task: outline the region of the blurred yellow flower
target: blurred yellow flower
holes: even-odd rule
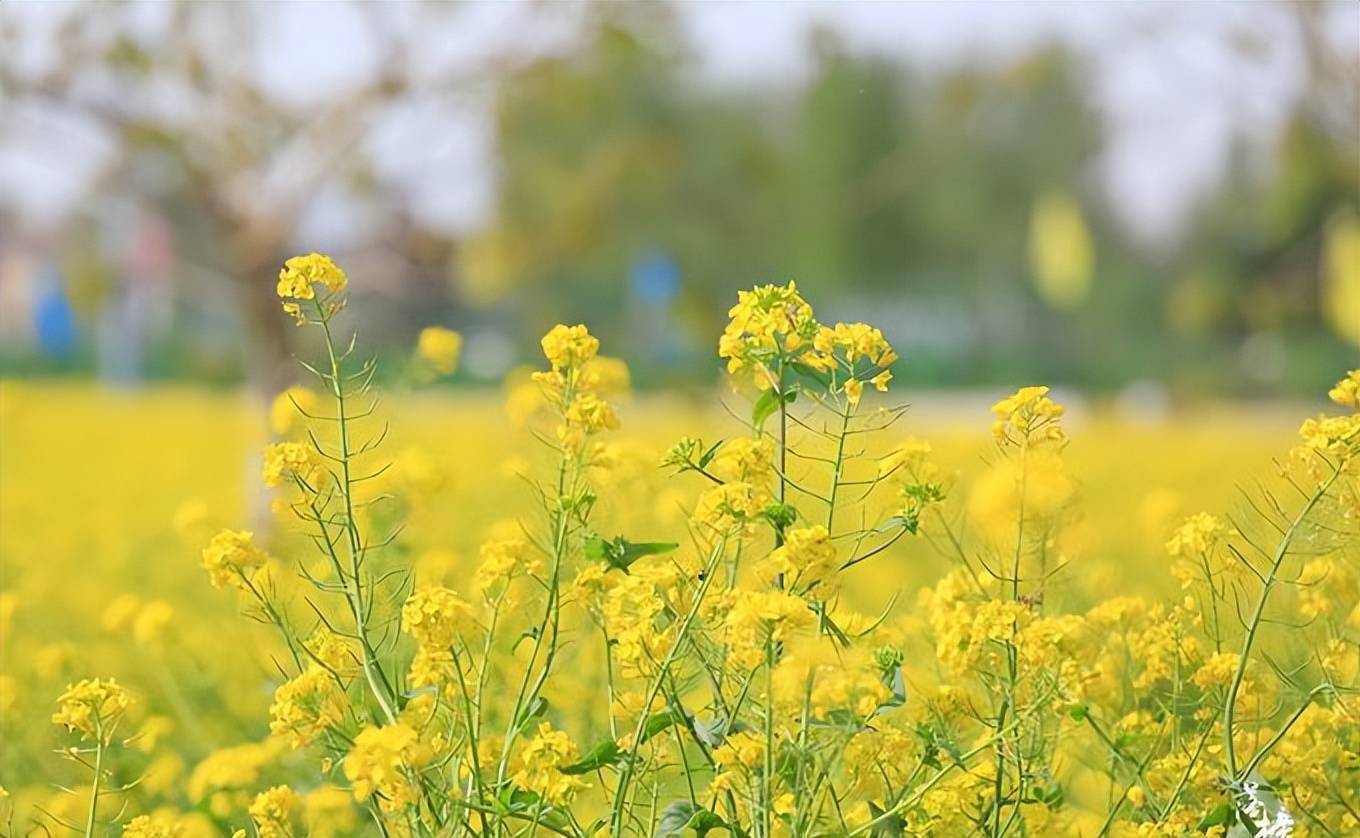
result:
[[[1352,210],[1340,210],[1332,217],[1327,226],[1323,266],[1322,301],[1323,311],[1336,333],[1350,343],[1360,346],[1360,217]]]
[[[416,354],[440,375],[451,375],[456,369],[463,340],[459,333],[442,327],[433,326],[422,329],[417,340]]]
[[[176,824],[168,824],[154,819],[150,816],[142,815],[132,819],[123,826],[122,835],[126,838],[182,838],[184,830]]]
[[[280,392],[272,401],[269,412],[270,431],[279,436],[287,435],[299,426],[300,422],[305,422],[305,415],[318,415],[319,398],[315,392],[303,386],[292,386]]]
[[[1073,309],[1085,300],[1090,291],[1093,266],[1093,251],[1091,239],[1078,204],[1069,195],[1045,195],[1038,200],[1031,216],[1029,255],[1032,273],[1039,296],[1054,309]]]

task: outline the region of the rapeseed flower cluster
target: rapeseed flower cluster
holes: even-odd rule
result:
[[[346,704],[343,691],[337,687],[334,674],[321,665],[313,664],[296,677],[284,683],[276,690],[270,709],[270,734],[286,738],[292,748],[303,748],[330,729],[339,725],[345,716]]]
[[[223,530],[215,535],[202,552],[202,565],[207,572],[213,587],[220,588],[230,585],[241,586],[248,584],[255,571],[264,566],[268,559],[267,554],[255,544],[253,533],[246,531]]]
[[[112,678],[104,679],[95,678],[83,680],[68,687],[58,698],[58,710],[52,717],[52,722],[74,732],[78,731],[82,738],[97,739],[107,743],[131,702],[127,691]]]
[[[332,315],[338,308],[338,302],[331,302],[347,286],[348,280],[343,270],[330,257],[317,253],[289,258],[279,273],[276,289],[278,296],[284,300],[282,306],[284,312],[294,317],[298,325],[304,325],[309,320],[303,308],[304,302],[317,301],[315,286],[320,285],[325,288],[326,299],[318,303],[319,308],[323,304],[326,316]]]
[[[996,403],[992,409],[995,419],[991,430],[999,444],[1017,446],[1040,441],[1062,441],[1063,434],[1059,421],[1065,412],[1063,406],[1056,403],[1048,396],[1049,388],[1045,386],[1030,386],[1020,388],[1016,393]]]
[[[380,809],[387,812],[399,812],[418,801],[422,792],[416,780],[417,772],[432,758],[428,746],[422,742],[419,733],[409,725],[399,722],[391,725],[367,727],[356,736],[352,747],[343,760],[344,777],[352,786],[354,796],[360,803],[375,797]]]
[[[542,338],[542,349],[551,366],[551,371],[533,373],[532,379],[539,387],[543,400],[555,410],[560,420],[556,432],[559,442],[566,448],[580,452],[587,438],[603,431],[617,429],[619,422],[613,406],[603,396],[618,383],[591,366],[597,356],[600,342],[582,325],[569,326],[558,324]]]

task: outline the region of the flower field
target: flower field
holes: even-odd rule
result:
[[[1161,425],[1133,425],[1039,387],[941,401],[895,386],[890,369],[906,365],[870,324],[822,324],[793,285],[743,291],[717,350],[732,384],[708,399],[629,392],[628,371],[582,326],[557,326],[542,339],[543,363],[509,378],[500,396],[375,391],[363,342],[363,311],[346,310],[344,271],[316,255],[289,261],[278,282],[283,311],[311,336],[300,385],[262,407],[241,393],[166,387],[128,395],[75,384],[6,382],[0,392],[0,821],[6,834],[285,835],[1346,835],[1360,833],[1360,374],[1339,370],[1329,403],[1252,412],[1207,408]],[[432,378],[452,372],[461,344],[455,333],[429,329],[414,352]]]

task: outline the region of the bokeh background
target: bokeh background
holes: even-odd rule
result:
[[[279,263],[294,252],[328,251],[349,271],[369,348],[399,357],[424,325],[452,326],[467,336],[457,387],[485,385],[535,353],[537,336],[555,322],[585,320],[633,368],[635,387],[703,386],[716,380],[715,338],[736,288],[796,278],[824,319],[873,319],[901,351],[896,380],[915,391],[1044,381],[1157,409],[1191,399],[1316,396],[1360,355],[1360,8],[1352,3],[449,3],[17,3],[0,5],[0,373],[7,377],[80,376],[123,387],[167,379],[250,385],[268,394],[289,381],[292,332],[270,291]]]
[[[238,598],[210,587],[200,551],[220,528],[250,528],[286,568],[305,567],[311,545],[260,486],[261,449],[281,434],[265,406],[305,375],[291,357],[318,358],[314,330],[294,328],[273,289],[284,258],[315,250],[332,254],[350,275],[348,323],[360,331],[359,357],[378,354],[387,438],[377,453],[406,525],[391,554],[423,579],[467,586],[482,542],[541,518],[527,478],[544,473],[546,450],[515,417],[522,365],[543,366],[538,338],[556,322],[584,322],[633,372],[597,481],[600,531],[682,543],[699,484],[656,468],[662,453],[684,434],[714,440],[748,434],[749,403],[726,388],[715,346],[738,288],[795,279],[822,319],[879,325],[900,354],[888,396],[913,408],[855,464],[866,472],[908,433],[928,439],[952,485],[949,512],[964,521],[970,488],[992,455],[989,404],[1020,385],[1051,384],[1063,405],[1082,511],[1063,547],[1078,559],[1050,590],[1052,608],[1078,613],[1118,592],[1180,601],[1164,546],[1175,524],[1200,510],[1252,522],[1250,488],[1296,443],[1300,418],[1324,410],[1326,389],[1360,363],[1360,3],[1157,3],[483,2],[434,3],[17,2],[0,2],[0,791],[1,818],[41,835],[56,818],[79,819],[86,774],[53,753],[67,741],[49,718],[66,683],[112,675],[135,691],[137,720],[171,731],[124,760],[129,815],[167,806],[198,825],[185,835],[229,835],[247,816],[210,802],[315,775],[299,754],[220,780],[218,756],[260,753],[282,647],[266,627],[241,618]],[[866,615],[912,601],[951,565],[941,541],[914,537],[859,570],[846,588]],[[432,384],[412,373],[417,333],[437,324],[464,335],[457,374]],[[597,708],[605,676],[585,669],[553,697],[557,708]],[[593,719],[560,717],[586,743]]]

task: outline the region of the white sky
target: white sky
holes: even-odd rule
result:
[[[810,68],[806,53],[808,30],[819,23],[840,33],[848,47],[937,68],[970,60],[1009,61],[1054,38],[1090,58],[1088,82],[1107,127],[1108,143],[1093,174],[1131,228],[1153,240],[1166,240],[1197,195],[1215,177],[1234,134],[1270,137],[1302,83],[1304,62],[1288,8],[1263,2],[1129,3],[985,2],[690,2],[677,4],[681,26],[707,83],[753,85],[805,80]],[[383,175],[407,186],[418,218],[456,231],[477,228],[494,202],[494,150],[489,123],[475,93],[464,102],[419,102],[394,108],[367,138]],[[270,20],[255,71],[272,96],[304,106],[322,90],[331,95],[373,73],[378,57],[364,21],[351,5],[276,3],[260,7]],[[99,162],[100,142],[66,117],[0,103],[0,203],[16,203],[29,216],[56,218],[76,205]],[[419,33],[423,51],[409,59],[417,76],[445,66],[476,65],[507,47],[529,52],[551,49],[566,36],[582,6],[571,3],[514,2],[467,2],[445,25]],[[78,5],[18,1],[0,6],[0,22],[18,22],[24,31],[16,64],[37,69],[54,56],[43,32]],[[1329,8],[1329,35],[1352,52],[1360,48],[1360,3],[1344,2]],[[382,7],[398,30],[423,26],[403,3]],[[137,6],[152,38],[166,7]],[[348,223],[337,217],[315,219],[321,229]],[[1251,57],[1237,47],[1251,44]]]

